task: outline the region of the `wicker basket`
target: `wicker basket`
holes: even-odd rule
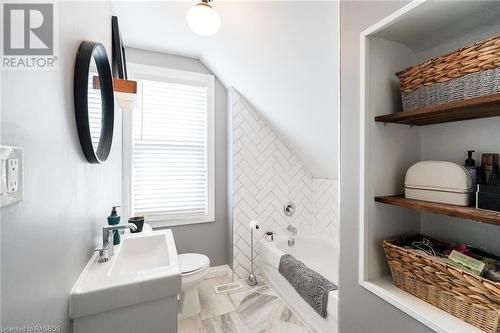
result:
[[[487,40],[468,46],[448,54],[432,59],[421,64],[410,67],[395,74],[400,81],[403,105],[403,110],[407,110],[430,106],[500,93],[500,35]]]
[[[468,273],[455,268],[430,256],[420,254],[396,245],[394,241],[383,241],[383,246],[391,271],[394,284],[401,289],[488,333],[500,333],[499,323],[500,315],[500,284]]]

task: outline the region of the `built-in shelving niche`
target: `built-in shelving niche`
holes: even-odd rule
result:
[[[411,3],[365,31],[361,35],[361,141],[360,254],[359,282],[364,287],[437,332],[480,332],[479,330],[393,286],[381,243],[385,239],[407,233],[421,232],[439,238],[468,243],[500,254],[500,229],[495,220],[481,221],[486,223],[478,223],[468,219],[478,220],[491,218],[466,210],[459,212],[445,212],[452,207],[431,207],[442,210],[418,209],[407,206],[408,202],[398,197],[386,197],[401,194],[406,170],[414,163],[423,160],[447,160],[462,164],[468,149],[474,149],[478,152],[500,152],[500,119],[496,112],[484,111],[490,118],[466,120],[475,117],[463,116],[463,111],[456,111],[455,119],[443,118],[449,122],[435,121],[420,123],[418,112],[413,119],[399,121],[407,115],[392,114],[401,111],[401,104],[398,81],[394,73],[407,67],[483,39],[496,35],[500,29],[500,2],[488,2],[472,1],[466,2],[427,1]],[[480,158],[478,153],[475,158],[479,164]]]

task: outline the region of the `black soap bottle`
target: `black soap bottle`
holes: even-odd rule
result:
[[[464,165],[467,170],[471,176],[472,180],[472,187],[474,192],[476,191],[477,187],[478,168],[477,168],[475,164],[475,160],[472,158],[472,154],[476,151],[472,150],[468,150],[468,157],[465,161]]]
[[[119,206],[113,206],[112,209],[111,213],[107,218],[109,226],[110,225],[116,225],[120,223],[120,217],[117,212],[116,208],[121,207]],[[120,244],[121,239],[120,238],[120,233],[117,231],[114,232],[113,244],[116,245]]]

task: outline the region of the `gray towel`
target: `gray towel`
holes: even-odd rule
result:
[[[307,267],[306,265],[288,253],[280,257],[279,270],[280,274],[284,276],[299,294],[316,312],[324,318],[327,316],[328,295],[330,291],[337,290],[338,286],[325,278],[323,276]]]

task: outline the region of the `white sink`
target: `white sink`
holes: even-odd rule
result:
[[[146,233],[130,234],[123,236],[120,245],[115,246],[114,255],[109,262],[97,263],[98,253],[94,254],[84,269],[71,291],[70,298],[70,316],[74,319],[91,316],[118,309],[144,303],[175,297],[181,291],[181,272],[179,267],[174,239],[170,230],[165,230]]]

